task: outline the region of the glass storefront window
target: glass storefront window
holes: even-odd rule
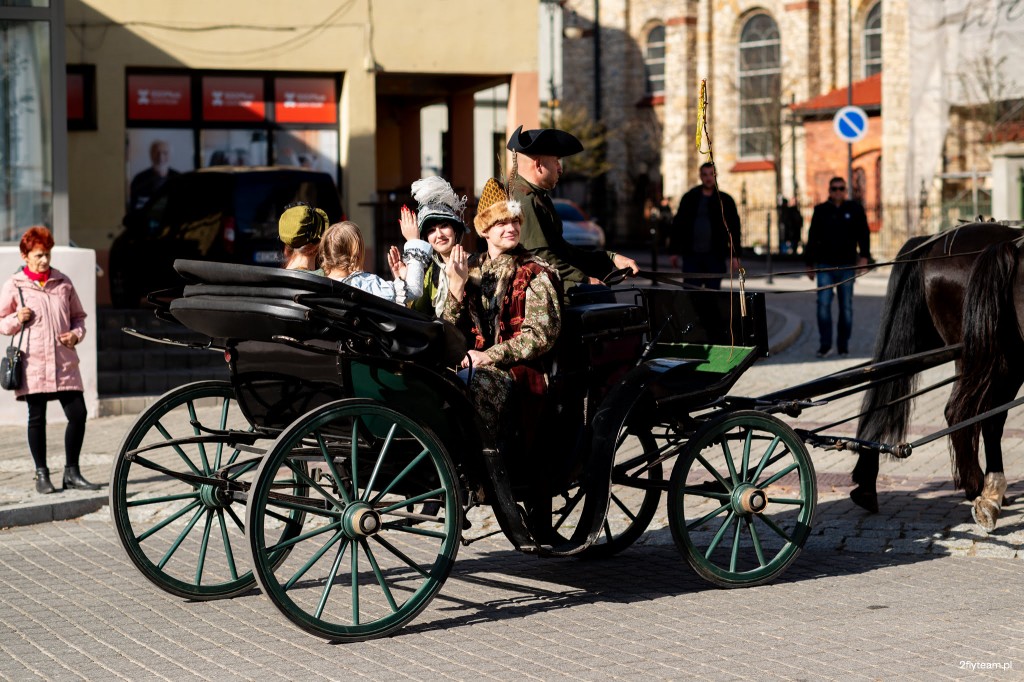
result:
[[[50,60],[48,23],[41,21],[0,21],[0,241],[16,241],[26,228],[41,224],[52,228],[52,201],[53,177],[51,145]],[[11,6],[10,0],[0,0],[0,4]],[[14,2],[13,6],[25,6],[25,3]],[[32,6],[47,6],[43,3]]]

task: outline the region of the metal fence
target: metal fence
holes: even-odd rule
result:
[[[864,206],[871,232],[871,245],[872,253],[876,259],[890,258],[896,254],[902,244],[912,236],[923,234],[933,234],[961,223],[974,221],[980,216],[988,217],[991,213],[991,198],[984,195],[979,202],[974,200],[934,204],[887,203]],[[775,205],[740,204],[738,208],[740,213],[743,246],[755,253],[791,253],[779,224],[779,211]],[[800,204],[799,209],[803,219],[799,251],[806,240],[814,206],[810,204]]]

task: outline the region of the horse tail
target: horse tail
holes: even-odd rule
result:
[[[941,346],[942,341],[927,309],[923,265],[917,256],[905,257],[930,237],[922,236],[910,239],[904,245],[897,256],[889,281],[873,357],[875,362],[894,359]],[[858,425],[857,439],[875,442],[902,442],[905,438],[910,416],[910,401],[891,403],[916,389],[917,375],[901,376],[870,388],[865,393],[862,405],[863,416]]]
[[[1013,283],[1017,274],[1018,250],[1016,242],[1004,242],[988,246],[975,262],[964,297],[963,348],[960,364],[960,378],[954,385],[946,410],[947,421],[951,425],[964,421],[993,407],[991,387],[997,378],[1008,373],[1009,363],[1002,340],[1018,333],[1015,318],[1010,319],[1008,312],[1013,310]],[[964,490],[978,492],[982,489],[981,470],[978,464],[978,450],[981,425],[977,423],[954,432],[949,436],[954,485]]]

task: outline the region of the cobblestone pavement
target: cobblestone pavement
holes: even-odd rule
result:
[[[545,560],[517,553],[499,534],[463,548],[440,595],[415,621],[393,637],[359,644],[329,645],[294,628],[257,590],[227,601],[193,602],[179,599],[152,586],[127,560],[105,508],[77,519],[0,530],[0,679],[370,679],[547,680],[664,679],[761,680],[1020,679],[1024,670],[1024,494],[1023,417],[1011,415],[1004,445],[1010,485],[999,528],[987,536],[972,523],[968,503],[952,488],[945,442],[930,443],[907,460],[882,462],[879,515],[868,515],[848,501],[850,454],[812,450],[818,481],[818,509],[811,538],[793,566],[771,585],[735,590],[714,589],[689,569],[674,544],[663,508],[638,543],[612,560]],[[804,332],[790,348],[752,367],[731,393],[756,396],[862,362],[868,357],[885,282],[880,275],[857,284],[858,325],[849,358],[817,360],[811,294],[771,295],[770,302],[804,319]],[[82,466],[97,481],[108,477],[111,454],[132,421],[129,416],[91,420]],[[829,423],[857,412],[858,399],[847,399],[807,411],[791,423],[803,429]],[[912,434],[924,434],[943,426],[941,391],[917,402]],[[16,466],[6,448],[23,447],[19,429],[0,433],[0,467]],[[770,287],[753,278],[749,286],[777,291],[803,288],[805,281],[778,279]],[[473,538],[494,526],[486,512],[474,512]],[[950,369],[938,368],[921,382],[927,384]],[[830,430],[852,435],[852,424]]]

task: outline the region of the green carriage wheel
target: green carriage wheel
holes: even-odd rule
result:
[[[675,543],[698,574],[719,587],[743,587],[763,584],[776,578],[795,560],[810,533],[816,504],[816,484],[814,468],[803,442],[791,428],[771,415],[756,411],[738,411],[711,422],[698,432],[679,456],[670,479],[668,500],[669,520]]]
[[[647,425],[633,427],[627,424],[621,428],[616,441],[615,461],[612,472],[609,505],[601,533],[583,554],[583,558],[605,558],[617,554],[632,545],[647,529],[658,509],[664,480],[663,465],[658,459],[659,450],[655,436]]]
[[[402,627],[426,607],[441,588],[451,569],[460,545],[462,512],[455,469],[444,446],[430,431],[399,412],[370,400],[350,399],[330,403],[309,412],[282,432],[257,472],[247,510],[250,554],[260,587],[285,616],[307,632],[334,641],[356,641],[385,636]],[[293,509],[306,512],[304,533],[284,543],[276,541],[272,519]],[[296,496],[279,492],[280,481],[289,479],[306,466],[307,494]],[[274,554],[285,546],[292,550],[286,561],[274,563]]]
[[[184,598],[202,600],[231,597],[253,588],[255,579],[246,563],[243,503],[235,501],[218,486],[176,478],[174,473],[211,478],[215,472],[227,466],[226,475],[240,486],[253,479],[258,460],[254,455],[224,444],[167,443],[172,440],[200,436],[206,430],[252,430],[235,401],[232,386],[227,381],[199,381],[169,391],[138,416],[120,446],[113,465],[109,495],[111,513],[118,536],[129,557],[145,577],[163,590]],[[292,514],[292,534],[301,526],[301,516]],[[127,453],[140,448],[149,448],[130,459]]]

